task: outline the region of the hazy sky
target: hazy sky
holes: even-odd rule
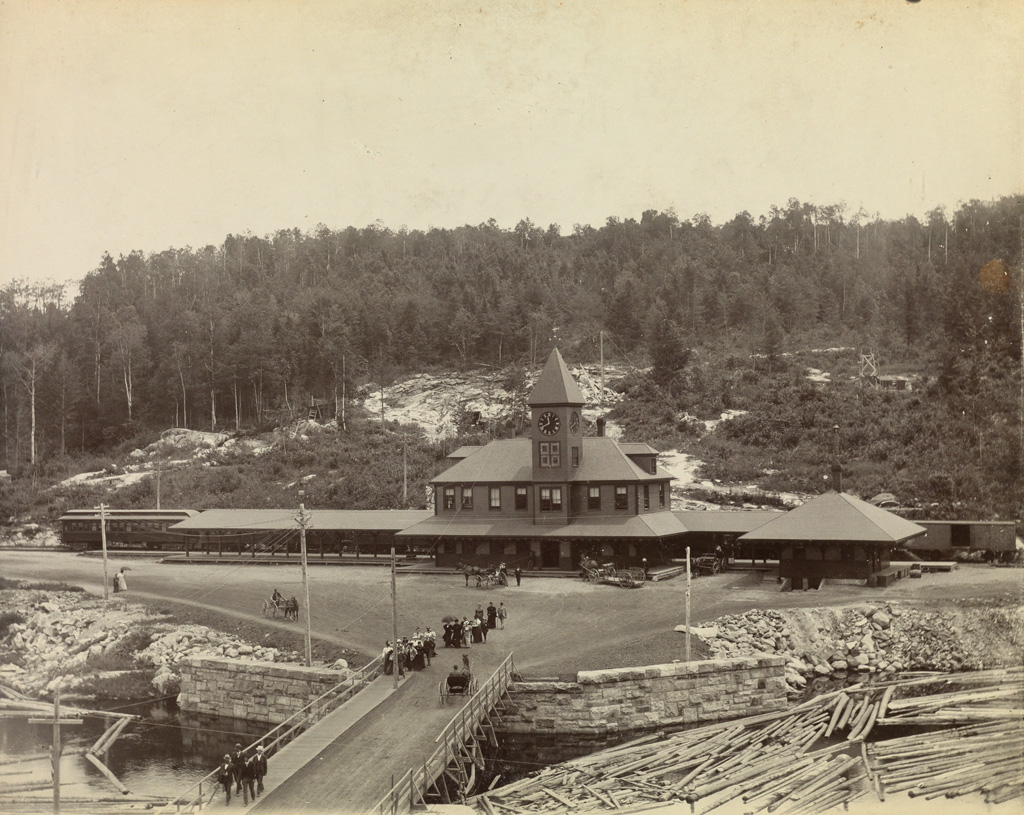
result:
[[[1023,4],[1018,0],[842,0],[679,0],[525,0],[521,2],[228,0],[0,0],[0,284],[14,278],[80,280],[103,255],[220,243],[228,233],[328,226],[448,227],[494,219],[507,229],[526,216],[539,225],[601,224],[609,215],[639,218],[644,208],[674,209],[682,219],[706,211],[717,224],[746,209],[756,217],[791,197],[823,205],[840,201],[889,218],[1024,191]]]

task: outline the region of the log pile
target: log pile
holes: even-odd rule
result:
[[[660,731],[622,745],[552,767],[469,800],[468,804],[487,815],[517,812],[550,813],[645,809],[676,801],[688,802],[693,812],[702,815],[727,804],[746,813],[817,813],[845,805],[863,795],[884,801],[886,794],[901,792],[934,797],[980,792],[992,803],[1010,800],[1024,793],[1024,770],[1018,761],[1024,747],[1024,668],[951,675],[915,677],[872,686],[856,685],[818,697],[786,711],[710,725],[670,735]],[[913,725],[915,729],[938,728],[929,734],[887,739],[893,725]]]

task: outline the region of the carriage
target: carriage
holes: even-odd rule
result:
[[[495,586],[508,586],[508,581],[507,572],[504,566],[487,568],[460,564],[458,569],[468,576],[474,579],[476,587],[485,588],[489,589]]]
[[[275,600],[274,598],[264,599],[261,606],[261,613],[264,618],[269,618],[276,619],[280,613],[287,620],[298,621],[299,606],[297,598],[293,597],[287,600],[283,599]]]
[[[450,697],[455,696],[470,697],[474,695],[478,689],[478,684],[476,678],[471,674],[458,677],[449,676],[440,681],[438,690],[439,696],[439,705],[446,705]]]
[[[722,570],[722,558],[715,555],[708,554],[697,557],[693,562],[694,569],[698,575],[718,575]]]
[[[580,563],[581,575],[585,581],[615,585],[627,588],[637,588],[643,586],[646,580],[643,568],[639,567],[633,567],[625,569],[616,569],[613,563],[598,564],[593,558],[587,558]]]

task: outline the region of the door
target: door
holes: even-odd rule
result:
[[[557,569],[559,565],[560,549],[559,542],[544,540],[541,543],[541,568],[553,568]]]

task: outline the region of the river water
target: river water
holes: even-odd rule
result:
[[[182,794],[220,763],[224,755],[237,743],[247,746],[268,731],[272,726],[228,718],[182,713],[171,700],[118,707],[118,712],[138,714],[142,719],[128,724],[102,761],[135,797],[174,797]],[[26,717],[0,718],[0,797],[16,797],[19,801],[40,800],[40,812],[52,812],[52,789],[4,794],[1,789],[17,785],[51,781],[50,758],[7,764],[18,757],[51,750],[53,727],[47,724],[29,724]],[[109,798],[119,794],[113,784],[82,755],[63,755],[60,766],[62,798]],[[111,717],[87,716],[81,725],[61,727],[61,740],[65,749],[91,746],[115,720]]]

